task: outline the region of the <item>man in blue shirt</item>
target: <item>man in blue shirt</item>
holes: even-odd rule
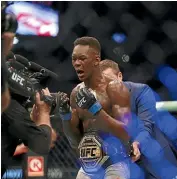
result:
[[[177,162],[168,141],[163,134],[155,124],[159,124],[158,119],[158,114],[156,110],[156,102],[153,93],[151,89],[148,85],[144,84],[129,82],[123,82],[129,90],[131,95],[131,109],[133,118],[132,123],[129,127],[129,131],[133,139],[139,143],[140,148],[142,155],[141,160],[136,163],[145,169],[147,178],[172,178],[177,176],[177,169],[176,171]],[[100,68],[104,75],[107,75],[114,79],[122,81],[122,74],[119,69],[118,64],[111,60],[104,60],[100,62]],[[138,133],[136,132],[138,128]]]

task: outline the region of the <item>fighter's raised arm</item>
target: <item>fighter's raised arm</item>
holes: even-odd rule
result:
[[[90,90],[86,88],[81,88],[78,92],[76,99],[77,103],[78,106],[84,109],[88,109],[88,111],[94,116],[92,117],[96,119],[95,123],[98,128],[96,129],[102,130],[102,131],[111,133],[120,139],[124,141],[129,141],[130,138],[126,130],[126,125],[128,125],[121,121],[125,121],[124,119],[125,117],[128,121],[131,115],[130,112],[130,97],[128,89],[121,83],[117,81],[113,81],[108,84],[107,91],[108,96],[111,103],[112,112],[112,116],[107,113],[103,108],[102,106]]]
[[[77,137],[78,141],[80,142],[80,141],[83,136],[83,129],[82,122],[79,118],[78,113],[76,109],[76,104],[75,99],[77,91],[77,87],[75,88],[74,88],[70,96],[70,105],[72,110],[72,114],[71,123],[73,131]]]
[[[63,130],[72,148],[77,149],[79,143],[81,139],[81,135],[79,129],[77,128],[78,126],[79,121],[76,109],[74,107],[74,100],[73,100],[75,92],[75,89],[73,89],[73,90],[70,97],[70,105],[69,103],[69,99],[65,93],[60,92],[60,116],[62,120]],[[70,106],[71,103],[72,109]]]

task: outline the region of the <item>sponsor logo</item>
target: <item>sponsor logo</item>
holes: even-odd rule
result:
[[[79,101],[78,106],[81,107],[82,107],[84,103],[86,103],[85,97],[84,97]]]
[[[44,176],[44,159],[41,155],[41,157],[30,156],[29,158],[28,156],[28,176]]]
[[[13,71],[12,77],[11,77],[13,81],[17,82],[18,83],[22,86],[24,86],[23,82],[26,80],[20,76],[14,72]]]
[[[80,152],[80,158],[79,158],[81,162],[83,168],[85,172],[95,172],[101,168],[101,167],[109,157],[109,156],[106,155],[103,150],[103,146],[101,138],[95,135],[87,135],[85,136],[84,136],[78,147]]]

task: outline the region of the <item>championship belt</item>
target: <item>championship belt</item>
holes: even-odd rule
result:
[[[83,170],[87,173],[93,173],[98,171],[109,158],[106,151],[107,151],[107,146],[99,136],[95,134],[86,134],[82,139],[80,143],[78,148],[80,153],[80,157],[79,159],[81,163]]]

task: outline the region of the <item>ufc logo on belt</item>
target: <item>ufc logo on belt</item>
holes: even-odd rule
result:
[[[80,158],[82,159],[86,158],[90,158],[101,157],[101,152],[99,148],[97,147],[82,147],[80,150]]]
[[[81,107],[82,107],[84,103],[86,103],[85,97],[84,97],[79,101],[78,106]]]
[[[12,80],[16,81],[18,83],[22,86],[24,85],[23,82],[24,81],[25,81],[22,77],[15,73],[13,73],[11,79],[12,77]]]

